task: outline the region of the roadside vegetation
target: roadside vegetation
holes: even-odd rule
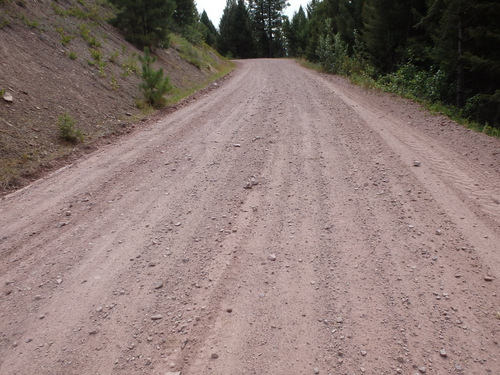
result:
[[[390,92],[419,101],[435,112],[442,113],[471,128],[495,136],[500,136],[500,49],[494,47],[500,44],[500,2],[492,0],[386,0],[315,0],[300,8],[290,19],[282,14],[288,3],[282,0],[256,0],[249,2],[241,0],[228,0],[220,23],[215,45],[222,55],[242,58],[265,57],[294,57],[315,65],[323,71],[348,77],[355,83],[368,87]]]

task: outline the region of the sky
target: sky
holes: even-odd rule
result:
[[[212,22],[216,28],[218,28],[220,19],[221,18],[226,4],[226,0],[196,0],[197,7],[200,14],[205,10],[209,18]],[[286,8],[285,13],[287,15],[291,18],[295,12],[299,9],[300,5],[302,5],[305,11],[306,4],[311,0],[288,0],[291,6]]]

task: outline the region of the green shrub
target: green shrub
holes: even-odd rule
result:
[[[97,37],[92,36],[86,41],[88,42],[90,46],[98,48],[101,47],[101,43],[95,38]]]
[[[99,49],[93,48],[89,48],[89,51],[93,59],[94,60],[87,60],[88,65],[96,66],[98,69],[100,77],[106,77],[105,68],[107,66],[107,62],[103,59],[103,55],[101,51]]]
[[[198,24],[187,25],[183,27],[181,33],[183,37],[191,43],[195,45],[201,45],[204,41],[204,37],[202,32],[200,28],[201,23],[196,23]],[[168,48],[168,44],[166,47]]]
[[[119,55],[119,51],[117,50],[115,50],[110,56],[108,60],[110,62],[114,64],[115,62],[116,64]]]
[[[131,54],[133,55],[128,56],[125,61],[122,65],[123,70],[122,75],[122,77],[126,77],[133,74],[137,73],[139,69],[137,61],[135,57],[135,54]]]
[[[34,29],[38,29],[39,28],[39,24],[38,21],[34,20],[32,20],[28,19],[25,15],[21,15],[21,20],[30,28]]]
[[[55,2],[52,2],[51,5],[52,8],[56,14],[62,17],[65,17],[66,14],[64,10],[58,6]]]
[[[142,64],[142,76],[141,74],[142,81],[139,86],[139,87],[143,94],[145,102],[155,108],[159,108],[165,106],[165,100],[164,95],[168,93],[172,88],[168,76],[164,76],[163,69],[155,70],[153,69],[152,64],[156,61],[156,57],[152,56],[148,48],[144,47],[144,57],[138,56]]]
[[[116,77],[114,73],[112,73],[111,78],[110,84],[113,90],[113,91],[117,91],[117,90],[119,87],[119,85],[117,81]]]
[[[383,89],[390,92],[420,100],[439,101],[445,99],[446,93],[450,91],[447,77],[442,70],[436,68],[432,68],[428,71],[419,69],[411,60],[403,65],[396,71],[380,78],[380,82]]]
[[[95,65],[99,63],[103,62],[103,57],[102,53],[99,49],[93,48],[89,48],[89,51],[93,59],[93,61],[89,61],[89,65]]]
[[[9,20],[4,18],[0,16],[0,30],[4,28],[5,27],[10,25],[10,21]]]
[[[55,30],[60,34],[61,38],[61,43],[64,47],[65,46],[75,37],[69,34],[65,34],[65,33],[62,27],[59,27]]]
[[[60,137],[64,140],[72,143],[83,142],[84,137],[81,130],[75,127],[75,122],[74,118],[67,113],[59,116],[58,120],[58,124]]]
[[[76,52],[72,51],[69,51],[68,53],[68,57],[73,60],[76,60],[77,59],[77,55]]]
[[[78,7],[70,7],[65,13],[66,15],[77,18],[78,19],[85,20],[91,17],[89,16],[91,15],[84,10]]]

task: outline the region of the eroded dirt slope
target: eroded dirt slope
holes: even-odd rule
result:
[[[431,116],[412,103],[353,87],[339,78],[322,76],[285,60],[241,61],[235,75],[203,98],[167,116],[154,119],[143,129],[0,201],[0,374],[169,374],[364,374],[499,374],[500,182],[500,141],[467,131],[443,118]]]
[[[145,116],[136,106],[143,98],[139,89],[141,70],[139,55],[143,52],[126,41],[117,29],[112,27],[106,20],[113,18],[114,11],[109,2],[96,0],[34,1],[0,1],[0,194],[3,195],[27,184],[48,170],[55,170],[70,158],[97,146],[94,144],[129,131],[132,124]],[[155,49],[157,60],[154,69],[162,68],[175,88],[173,93],[204,85],[231,69],[231,65],[206,46],[193,46],[178,36],[172,35],[170,49]],[[74,127],[82,132],[85,138],[83,144],[66,143],[61,137],[59,117],[66,115],[74,120]],[[9,94],[11,101],[3,100],[4,94]]]

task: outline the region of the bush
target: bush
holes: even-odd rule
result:
[[[148,48],[144,47],[144,57],[138,56],[142,64],[142,76],[141,74],[142,81],[139,87],[143,94],[145,102],[155,108],[159,108],[165,106],[165,100],[164,95],[168,93],[172,89],[172,85],[170,84],[169,77],[164,75],[163,68],[156,71],[153,69],[152,64],[156,61],[156,57],[152,56]]]
[[[196,24],[187,25],[183,27],[181,32],[182,36],[192,44],[200,46],[204,41],[204,35],[203,35],[201,23],[198,23]]]
[[[401,95],[410,97],[416,99],[434,101],[442,101],[447,98],[448,93],[452,91],[447,77],[441,69],[431,68],[429,71],[420,69],[410,61],[399,68],[396,72],[388,74],[380,79],[380,83],[385,90]]]
[[[64,140],[72,143],[83,142],[84,137],[82,131],[75,127],[75,122],[74,118],[67,113],[59,116],[58,120],[58,124],[60,137]]]

